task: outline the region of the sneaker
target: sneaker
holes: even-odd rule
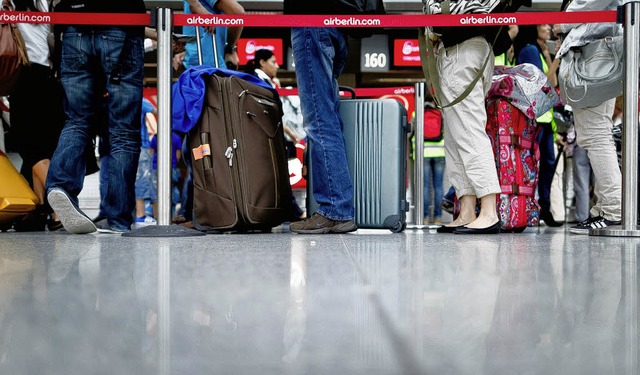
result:
[[[106,216],[101,215],[100,213],[99,215],[92,219],[92,220],[94,223],[94,224],[99,222],[107,218],[106,217]]]
[[[605,228],[612,225],[620,225],[621,221],[611,221],[606,219],[601,216],[591,217],[579,223],[575,226],[569,228],[569,232],[577,234],[589,234],[590,229],[600,229]]]
[[[149,216],[144,216],[146,217],[136,217],[134,224],[135,229],[136,228],[141,228],[147,226],[153,225],[157,225],[157,221],[153,218]]]
[[[47,198],[50,205],[58,216],[63,226],[68,232],[76,234],[83,234],[95,232],[97,229],[95,224],[75,205],[64,191],[56,188],[49,191]]]
[[[120,234],[129,232],[129,230],[124,230],[112,227],[108,224],[107,219],[104,219],[96,223],[97,230],[99,233],[112,234]]]
[[[315,212],[310,218],[297,222],[291,223],[290,228],[292,232],[304,234],[314,234],[337,233],[346,233],[356,231],[357,227],[353,220],[336,221],[325,217]]]

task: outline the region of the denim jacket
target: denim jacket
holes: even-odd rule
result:
[[[585,24],[561,24],[561,31],[568,34],[565,38],[556,57],[563,57],[570,48],[583,46],[595,40],[605,38],[603,37],[621,35],[622,31],[621,25],[614,23],[589,23]],[[616,10],[619,5],[622,5],[622,0],[573,0],[567,8],[566,12],[583,11]]]

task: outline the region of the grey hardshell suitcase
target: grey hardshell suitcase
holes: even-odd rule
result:
[[[410,129],[405,108],[401,103],[393,99],[347,99],[340,102],[340,112],[344,125],[343,131],[347,153],[348,164],[354,190],[355,221],[359,228],[388,229],[394,232],[402,232],[406,227],[406,216],[409,206],[406,196],[407,166],[407,135]],[[307,188],[307,216],[315,212],[318,206],[313,197],[313,185],[310,161],[308,161]],[[309,139],[309,151],[313,148],[313,142]]]

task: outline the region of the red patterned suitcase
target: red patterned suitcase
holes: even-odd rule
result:
[[[487,102],[487,120],[486,131],[491,141],[502,192],[497,198],[498,213],[500,218],[502,231],[522,232],[527,226],[537,226],[539,221],[539,207],[535,196],[538,179],[539,157],[539,151],[536,139],[538,129],[536,121],[527,117],[519,110],[505,100],[499,99],[494,99]]]

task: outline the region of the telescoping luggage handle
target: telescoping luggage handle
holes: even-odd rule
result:
[[[198,61],[199,65],[203,65],[202,41],[200,34],[200,26],[195,26],[197,46]],[[214,67],[218,68],[220,67],[218,58],[217,47],[216,34],[215,29],[211,35],[213,51]]]

